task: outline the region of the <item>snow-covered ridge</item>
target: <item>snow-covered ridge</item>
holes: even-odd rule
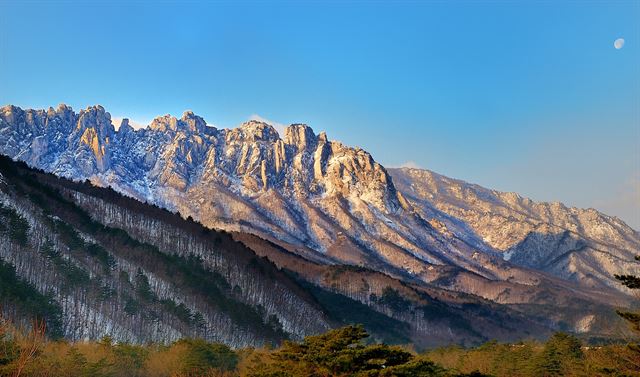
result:
[[[624,267],[634,263],[631,254],[640,251],[638,235],[623,223],[591,210],[576,210],[553,204],[537,204],[513,194],[502,194],[420,170],[393,170],[391,175],[364,150],[346,146],[303,124],[289,125],[281,136],[269,123],[250,121],[232,129],[219,129],[207,125],[204,119],[187,110],[180,118],[167,115],[156,118],[145,128],[134,130],[125,118],[117,131],[104,107],[93,106],[76,113],[65,104],[46,110],[23,110],[12,105],[0,108],[0,152],[61,176],[93,182],[193,217],[209,227],[250,232],[276,241],[291,250],[318,261],[363,265],[412,279],[431,281],[438,278],[431,265],[455,265],[490,279],[509,278],[497,255],[510,255],[513,262],[542,269],[575,281],[578,262],[568,257],[585,248],[583,242],[599,252],[588,261],[592,286],[613,286],[609,257]],[[563,263],[541,267],[539,261],[561,257]],[[489,259],[477,258],[478,250]]]
[[[389,170],[398,188],[425,217],[433,216],[441,218],[453,232],[462,237],[472,235],[492,248],[503,253],[504,258],[517,264],[545,271],[564,278],[594,285],[601,283],[621,289],[613,274],[640,273],[640,265],[633,259],[640,251],[640,234],[616,217],[611,217],[592,209],[582,209],[566,206],[561,203],[535,202],[516,193],[501,192],[447,177],[427,170],[401,168]]]

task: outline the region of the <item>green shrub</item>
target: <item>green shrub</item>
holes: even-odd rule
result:
[[[228,371],[235,369],[238,362],[238,357],[227,345],[216,343],[209,343],[201,339],[187,339],[176,342],[176,345],[181,345],[186,347],[186,351],[182,363],[182,373],[187,376],[201,376],[213,369]]]
[[[52,294],[42,294],[32,285],[18,276],[13,265],[0,260],[0,304],[6,304],[11,307],[15,307],[19,314],[26,319],[36,319],[45,321],[47,333],[51,338],[58,338],[62,337],[62,310],[60,306],[54,299]]]
[[[406,299],[396,290],[390,287],[385,287],[380,297],[374,297],[375,301],[378,303],[386,306],[397,312],[401,312],[405,311],[410,310],[412,305],[410,301]]]
[[[19,215],[16,210],[0,203],[0,233],[5,233],[15,242],[23,246],[28,245],[28,235],[30,227],[26,219]]]

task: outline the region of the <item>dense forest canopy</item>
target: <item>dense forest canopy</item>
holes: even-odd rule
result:
[[[623,344],[611,344],[599,346],[585,346],[577,337],[564,333],[557,333],[544,343],[534,341],[509,344],[492,341],[475,348],[448,347],[417,353],[406,347],[388,345],[369,341],[367,332],[360,326],[349,326],[333,330],[320,335],[307,337],[299,342],[288,341],[278,348],[250,348],[232,349],[220,343],[210,343],[200,339],[183,339],[168,345],[150,344],[146,346],[115,343],[108,336],[97,342],[70,342],[45,340],[42,327],[22,334],[4,320],[0,327],[0,375],[15,376],[167,376],[242,376],[255,377],[278,376],[286,377],[333,376],[363,376],[372,377],[395,376],[426,376],[443,377],[466,376],[527,377],[552,376],[640,376],[640,357],[636,350]]]
[[[0,375],[17,376],[412,376],[640,376],[640,348],[636,343],[618,344],[601,340],[598,346],[564,332],[555,333],[545,341],[502,342],[490,341],[475,347],[452,346],[417,351],[408,335],[407,325],[392,315],[423,310],[424,318],[447,318],[449,326],[473,332],[473,324],[435,299],[418,308],[406,285],[385,286],[376,294],[368,294],[366,300],[391,314],[387,315],[349,297],[318,286],[258,255],[227,233],[207,229],[177,214],[127,198],[113,191],[78,182],[65,181],[0,157],[4,179],[14,178],[11,196],[20,200],[20,205],[0,203],[0,235],[6,240],[13,263],[0,259],[0,301],[3,305],[0,326]],[[135,323],[149,326],[164,322],[183,330],[159,342],[117,339],[108,334],[95,341],[83,341],[85,335],[72,333],[63,306],[86,297],[104,307],[122,309],[119,315],[133,327]],[[318,327],[296,332],[310,315],[284,327],[290,319],[279,305],[307,305],[310,314],[320,313],[331,326],[344,325],[334,330]],[[324,274],[337,281],[344,274],[368,274],[373,272],[361,267],[337,266]],[[33,272],[30,280],[16,272],[23,256],[38,258],[43,264],[28,266]],[[218,338],[215,319],[219,312],[234,323],[226,338]],[[631,290],[640,287],[636,275],[617,275],[618,279]],[[637,330],[639,314],[626,309],[617,312]],[[163,243],[149,236],[156,226],[166,239]],[[87,206],[101,205],[102,217],[89,214]],[[108,217],[117,218],[129,228],[109,225]],[[200,306],[181,299],[186,294],[198,298]],[[463,310],[485,310],[476,304],[463,304]],[[157,282],[164,277],[171,277],[170,289]],[[273,299],[268,308],[251,300]],[[216,253],[206,254],[204,245],[213,245]],[[50,273],[49,290],[41,288]],[[234,331],[243,333],[244,338],[233,338]],[[77,310],[73,315],[82,317],[85,313]],[[298,336],[306,332],[320,335]],[[426,294],[417,299],[431,299]]]

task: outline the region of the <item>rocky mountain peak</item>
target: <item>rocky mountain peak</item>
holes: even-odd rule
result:
[[[86,110],[81,110],[78,115],[78,121],[76,127],[77,130],[93,129],[99,135],[104,138],[112,136],[115,131],[115,128],[111,121],[111,116],[101,105],[89,106]]]
[[[79,144],[84,146],[89,149],[95,159],[96,167],[99,171],[104,171],[109,168],[109,164],[111,152],[110,144],[112,143],[115,132],[115,128],[111,121],[111,115],[100,105],[88,107],[88,109],[79,111],[76,127],[76,133],[72,137],[79,137]],[[85,167],[85,171],[91,169],[90,165]],[[89,161],[83,161],[84,165]]]
[[[56,110],[59,113],[61,113],[73,111],[72,107],[67,105],[63,103],[59,103]]]
[[[148,129],[165,133],[172,133],[181,132],[191,134],[204,134],[207,125],[203,118],[194,114],[193,112],[188,110],[184,112],[181,118],[179,119],[169,114],[154,118],[148,128]]]
[[[311,127],[305,124],[292,124],[285,128],[283,141],[287,144],[295,146],[300,150],[304,150],[313,147],[317,142],[317,137]]]
[[[10,123],[16,123],[22,121],[21,118],[24,118],[24,111],[20,108],[16,106],[12,105],[6,105],[1,108],[0,111],[5,122]]]
[[[59,106],[57,110],[23,110],[13,105],[0,108],[0,152],[61,176],[82,180],[87,179],[200,220],[209,227],[250,232],[300,248],[306,248],[318,258],[358,264],[373,263],[393,271],[405,271],[417,279],[430,280],[429,264],[453,264],[492,278],[496,272],[467,256],[474,254],[471,249],[487,251],[529,267],[543,268],[538,264],[559,258],[548,271],[566,278],[596,265],[610,275],[624,271],[640,248],[640,236],[621,222],[593,211],[578,210],[555,204],[533,202],[516,194],[502,193],[419,169],[387,170],[363,149],[328,140],[324,132],[317,135],[307,124],[293,124],[285,128],[282,139],[273,126],[255,119],[236,128],[219,130],[207,126],[202,118],[187,110],[179,119],[170,115],[156,117],[146,129],[134,131],[125,118],[118,132],[114,132],[109,113],[101,106],[90,107],[75,114],[68,106]],[[597,278],[611,286],[613,281]]]
[[[47,124],[54,124],[58,123],[61,125],[75,123],[75,119],[76,115],[71,107],[65,104],[59,104],[56,109],[50,106],[46,114]]]
[[[187,130],[193,133],[203,133],[207,125],[203,118],[194,114],[191,110],[186,110],[183,114],[178,124],[186,126]]]
[[[0,109],[2,113],[7,115],[12,114],[20,113],[24,111],[20,108],[14,105],[6,105],[1,108]]]
[[[250,120],[242,124],[238,128],[229,130],[227,139],[230,140],[259,141],[267,141],[274,142],[279,139],[279,135],[276,129],[268,123],[256,120]]]
[[[173,131],[175,132],[178,128],[178,119],[170,114],[165,115],[154,118],[148,127],[151,130],[162,132],[169,132]]]
[[[130,125],[129,120],[128,118],[123,118],[118,129],[118,133],[122,135],[127,135],[131,133],[131,132],[135,132],[135,129]]]

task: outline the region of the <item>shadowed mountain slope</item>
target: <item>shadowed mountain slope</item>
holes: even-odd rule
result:
[[[430,336],[423,344],[433,344],[449,339],[479,340],[492,329],[509,328],[516,337],[561,328],[592,334],[608,333],[610,305],[628,305],[627,292],[612,283],[610,274],[624,268],[632,272],[640,266],[631,256],[638,248],[638,234],[620,221],[589,210],[564,209],[561,205],[537,204],[513,194],[503,194],[420,170],[388,170],[381,166],[366,151],[329,140],[324,133],[317,135],[307,125],[295,124],[286,128],[282,137],[267,123],[250,121],[234,129],[215,129],[191,112],[185,112],[180,119],[168,115],[157,118],[145,129],[134,130],[125,119],[116,131],[109,114],[99,105],[76,113],[66,105],[46,110],[24,110],[10,105],[0,109],[0,152],[61,177],[110,187],[124,194],[197,220],[210,229],[224,230],[286,272],[285,276],[326,311],[333,303],[318,304],[321,298],[348,299],[405,325],[403,337],[414,339]],[[110,215],[121,208],[89,196],[81,187],[69,194],[74,204],[100,224],[119,229],[166,254],[172,254],[175,242],[187,242],[138,224],[155,223],[153,219],[141,220],[132,215]],[[448,319],[463,318],[457,325],[440,321],[445,315],[430,317],[422,308],[434,303],[456,313]],[[296,335],[295,325],[281,313],[278,321],[285,332]],[[334,312],[317,326],[326,326],[342,314]],[[484,318],[473,327],[468,322],[474,317]],[[397,307],[397,297],[410,302]],[[226,279],[235,279],[227,270]],[[303,299],[313,310],[313,302]],[[512,331],[520,325],[522,332]]]

